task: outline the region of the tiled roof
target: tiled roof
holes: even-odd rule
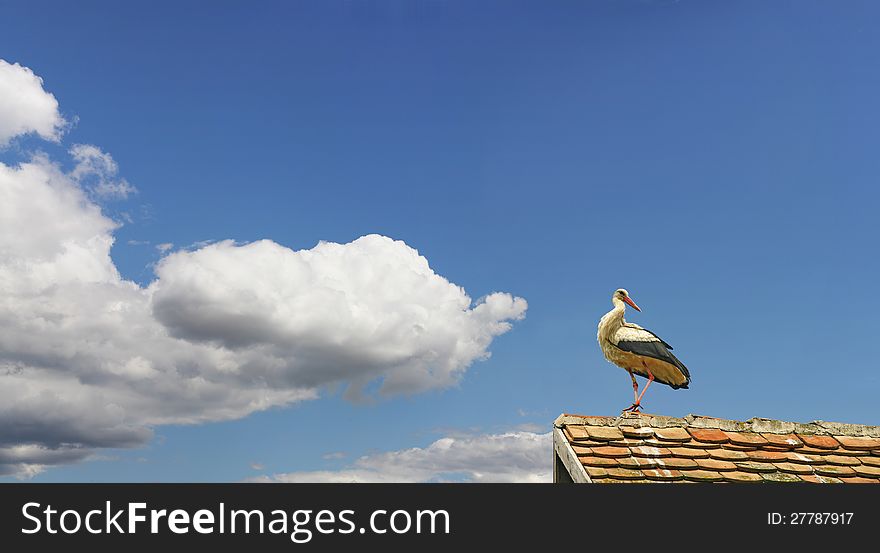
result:
[[[620,417],[596,417],[562,414],[554,423],[554,448],[560,461],[575,482],[615,483],[636,482],[756,482],[880,483],[880,427],[816,421],[806,424],[754,418],[744,422],[691,415],[682,419],[646,414],[627,414]]]

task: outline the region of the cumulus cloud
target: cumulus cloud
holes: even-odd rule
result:
[[[54,96],[43,89],[43,81],[32,70],[17,63],[11,64],[0,58],[0,147],[6,146],[11,139],[19,135],[35,133],[47,140],[58,141],[66,123],[60,114],[58,102]]]
[[[361,457],[351,467],[332,471],[305,471],[278,474],[256,478],[251,480],[264,482],[397,483],[455,481],[472,482],[506,482],[539,483],[552,481],[550,457],[551,445],[551,433],[511,432],[499,434],[486,434],[462,438],[444,437],[423,448],[416,448],[380,453]]]
[[[155,269],[159,278],[151,285],[153,312],[174,338],[260,355],[265,361],[250,368],[249,376],[258,376],[273,386],[288,386],[294,383],[313,386],[339,381],[350,382],[356,395],[363,384],[382,376],[381,393],[412,393],[451,385],[474,360],[485,358],[492,338],[510,329],[510,320],[523,317],[526,301],[503,293],[491,294],[475,306],[463,289],[434,272],[424,257],[403,242],[371,234],[347,244],[321,243],[309,250],[294,251],[269,240],[240,245],[228,240],[192,251],[181,251],[165,257]]]
[[[70,149],[70,154],[76,163],[74,168],[68,175],[98,198],[107,199],[124,199],[137,191],[135,187],[128,183],[125,179],[118,176],[118,166],[112,156],[93,145],[77,144]]]
[[[155,425],[205,422],[238,418],[260,410],[316,398],[324,385],[347,384],[353,398],[368,384],[377,380],[382,394],[411,393],[452,386],[473,362],[487,357],[492,339],[510,329],[511,322],[525,316],[526,301],[498,292],[474,303],[461,287],[434,272],[424,257],[404,242],[377,235],[365,236],[346,244],[321,243],[311,249],[295,251],[268,240],[245,244],[228,241],[198,244],[166,256],[157,264],[155,281],[144,287],[121,277],[110,254],[118,224],[105,215],[96,200],[110,196],[123,197],[132,191],[111,156],[94,146],[78,144],[69,150],[76,166],[68,173],[45,155],[36,155],[13,166],[0,162],[0,475],[33,476],[48,466],[89,458],[102,448],[139,446],[151,439]],[[0,71],[0,115],[9,112],[9,75],[29,77],[42,94],[41,82],[29,69],[7,64]],[[48,138],[57,138],[57,128],[31,122],[5,131],[7,137],[34,131]]]

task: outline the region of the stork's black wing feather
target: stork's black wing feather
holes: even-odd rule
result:
[[[683,386],[671,386],[674,388],[687,388],[690,381],[690,375],[686,366],[669,350],[672,349],[667,343],[650,331],[646,331],[656,337],[658,341],[621,341],[617,343],[617,347],[622,350],[638,355],[654,358],[671,364],[678,368],[684,375],[687,381]]]

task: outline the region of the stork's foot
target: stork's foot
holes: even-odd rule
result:
[[[630,412],[633,413],[637,413],[641,410],[641,405],[638,403],[634,403],[629,407],[622,410],[622,413]]]

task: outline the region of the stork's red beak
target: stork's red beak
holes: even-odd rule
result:
[[[642,310],[627,296],[623,296],[623,301],[635,309],[640,312]]]

